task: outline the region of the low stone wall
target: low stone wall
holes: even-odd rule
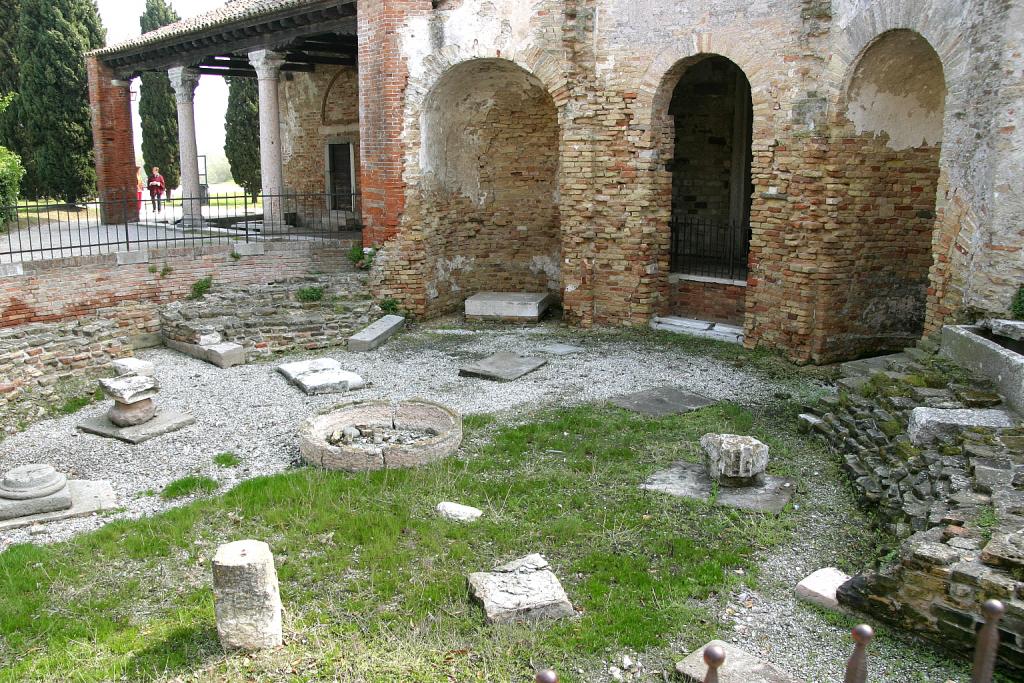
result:
[[[249,354],[264,355],[295,350],[317,349],[344,344],[349,336],[382,315],[368,291],[366,273],[348,273],[336,275],[292,278],[264,285],[217,285],[200,300],[175,302],[160,308],[160,335],[167,340],[195,344],[205,335],[218,334],[222,339],[243,345]],[[312,292],[319,292],[321,299],[314,301],[301,301],[304,292],[308,298]]]
[[[822,401],[801,419],[806,426],[821,433],[834,451],[840,453],[864,505],[877,515],[877,523],[903,539],[893,563],[854,577],[838,591],[840,603],[917,632],[922,632],[967,655],[974,646],[976,629],[983,621],[981,602],[995,597],[1007,604],[1007,614],[1002,623],[1001,670],[1024,672],[1024,428],[974,428],[953,433],[925,447],[914,446],[907,434],[910,415],[916,407],[948,409],[1001,407],[1000,397],[950,363],[914,348],[907,353],[845,364],[840,396]]]
[[[747,289],[745,286],[718,281],[703,281],[684,279],[678,276],[672,276],[670,284],[669,314],[684,317],[743,326],[745,313],[746,293]]]

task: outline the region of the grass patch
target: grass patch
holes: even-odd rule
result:
[[[242,461],[234,452],[223,452],[214,456],[213,461],[217,466],[224,468],[230,468],[238,466]]]
[[[201,298],[212,288],[212,276],[207,276],[194,282],[191,288],[189,299],[196,300]]]
[[[62,403],[54,408],[52,412],[57,415],[71,415],[88,406],[105,398],[102,389],[97,387],[91,394],[72,397],[67,399]]]
[[[1024,320],[1024,285],[1020,285],[1012,301],[1010,309],[1010,314],[1014,320]]]
[[[988,543],[991,539],[993,532],[998,525],[998,519],[994,507],[990,505],[979,507],[975,523],[980,530],[983,543]]]
[[[697,460],[699,437],[708,432],[748,433],[770,443],[775,471],[800,468],[794,452],[820,448],[776,416],[758,417],[735,405],[721,404],[686,415],[650,419],[620,410],[593,406],[541,412],[520,425],[500,425],[491,414],[465,417],[466,442],[458,455],[422,468],[351,474],[306,468],[247,481],[229,491],[148,518],[112,522],[101,529],[54,546],[15,546],[0,557],[0,681],[65,680],[349,680],[423,682],[445,680],[528,680],[533,664],[557,667],[565,682],[593,680],[611,650],[661,651],[666,659],[719,635],[715,612],[706,608],[742,582],[757,584],[757,552],[789,538],[790,516],[766,517],[643,491],[638,485],[652,472],[680,459]],[[257,657],[222,654],[216,638],[208,563],[218,543],[244,538],[265,539],[275,551],[286,614],[286,647]],[[466,575],[533,552],[546,555],[581,616],[543,626],[487,626],[466,593]],[[439,500],[454,500],[484,509],[484,518],[472,525],[452,524],[431,512]],[[165,489],[212,490],[199,483],[181,484],[179,480]]]
[[[199,493],[210,493],[214,491],[218,488],[217,482],[209,477],[193,475],[190,475],[171,482],[162,490],[161,497],[167,500],[171,500],[180,498]]]
[[[391,314],[398,314],[400,307],[398,300],[393,298],[386,298],[379,302],[379,306],[384,313]]]
[[[319,286],[311,286],[309,287],[304,287],[297,290],[296,295],[298,301],[305,303],[310,303],[322,301],[324,294],[324,288]]]

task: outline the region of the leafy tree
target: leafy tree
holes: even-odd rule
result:
[[[20,182],[24,174],[24,169],[18,155],[5,147],[0,146],[0,229],[15,216],[14,208],[19,197]],[[0,115],[8,108],[14,98],[13,93],[0,97]]]
[[[5,102],[6,111],[0,110],[0,145],[6,146],[11,152],[22,153],[23,149],[17,115],[17,103],[11,99],[2,98],[19,92],[18,63],[15,50],[16,46],[20,0],[0,0],[0,101]]]
[[[258,90],[256,79],[236,78],[229,78],[229,96],[226,114],[226,129],[225,152],[229,161],[233,178],[254,200],[261,190],[259,121]]]
[[[139,108],[142,130],[142,155],[148,167],[159,166],[169,188],[177,188],[180,178],[180,165],[177,116],[175,96],[166,71],[144,73],[141,77],[142,84]],[[179,20],[177,13],[163,0],[147,0],[145,10],[139,19],[143,34]]]
[[[94,0],[22,0],[16,51],[19,67],[18,117],[23,127],[25,148],[30,154],[28,191],[33,196],[54,196],[73,203],[91,195],[95,190],[90,111],[84,53],[103,46],[104,34]]]

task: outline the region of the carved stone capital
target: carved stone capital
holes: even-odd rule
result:
[[[180,102],[188,102],[193,100],[195,90],[198,84],[200,74],[198,70],[192,67],[187,67],[181,66],[168,69],[168,74],[171,85],[175,92],[176,100]]]
[[[248,53],[250,63],[256,71],[257,75],[260,80],[277,80],[279,76],[281,68],[286,61],[285,54],[264,49],[253,51]]]

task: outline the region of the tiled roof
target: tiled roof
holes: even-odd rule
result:
[[[106,55],[144,46],[176,37],[274,13],[278,11],[314,2],[316,0],[230,0],[223,5],[211,11],[179,21],[130,39],[93,51],[98,55]]]

